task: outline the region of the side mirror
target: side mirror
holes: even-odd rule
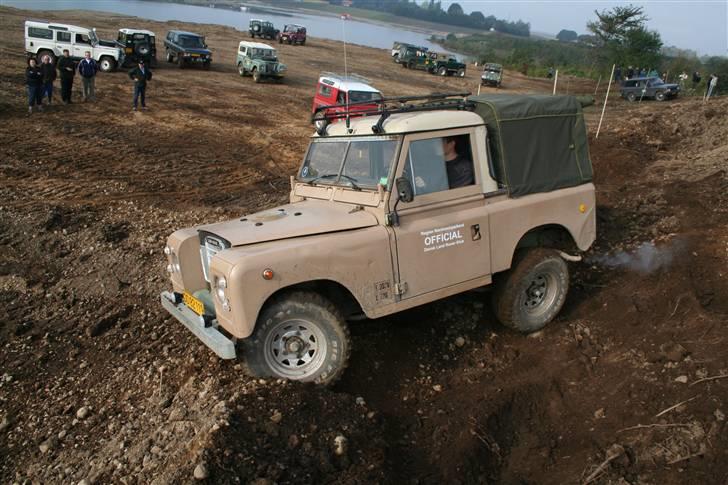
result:
[[[399,200],[406,203],[413,201],[414,197],[414,191],[411,183],[409,179],[405,177],[400,177],[396,179],[396,186]]]

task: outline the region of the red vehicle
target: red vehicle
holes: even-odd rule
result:
[[[382,99],[382,93],[370,85],[370,80],[354,74],[344,76],[332,73],[322,73],[318,81],[312,108],[313,114],[320,106],[329,106],[350,103],[363,103],[350,107],[349,113],[360,111],[369,111],[378,109],[377,101]],[[344,112],[346,108],[334,108],[324,111],[326,114]],[[371,104],[365,103],[372,100]]]
[[[306,27],[296,24],[288,24],[284,26],[283,31],[278,33],[278,39],[279,43],[283,43],[304,45],[306,41]]]

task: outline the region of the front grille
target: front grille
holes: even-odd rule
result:
[[[200,243],[200,251],[204,276],[205,280],[209,283],[211,283],[210,269],[210,260],[219,252],[230,247],[231,246],[229,242],[222,238],[214,235],[205,231],[199,231]]]

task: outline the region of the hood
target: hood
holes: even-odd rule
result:
[[[106,47],[120,47],[120,44],[115,40],[99,39],[98,45]]]
[[[207,49],[197,48],[185,48],[184,51],[185,53],[196,54],[207,55],[211,55],[211,51]]]
[[[208,232],[221,237],[228,241],[232,247],[250,244],[361,228],[379,225],[374,215],[363,210],[354,210],[357,206],[325,201],[307,200],[294,204],[289,204],[232,220],[198,227],[195,229]]]

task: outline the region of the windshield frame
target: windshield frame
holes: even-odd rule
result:
[[[346,189],[360,191],[376,191],[378,186],[382,185],[386,191],[390,190],[393,184],[392,178],[396,170],[404,138],[403,134],[393,134],[391,135],[369,135],[347,136],[317,137],[312,137],[295,177],[295,182],[303,184],[340,187]],[[396,143],[387,173],[387,182],[386,186],[378,183],[373,185],[369,184],[364,181],[355,181],[347,180],[347,176],[344,172],[345,166],[352,144],[356,142],[369,141],[395,141]],[[335,177],[321,178],[317,180],[317,176],[302,178],[301,173],[308,159],[311,150],[314,144],[321,143],[340,143],[345,140],[348,143],[345,149]]]

